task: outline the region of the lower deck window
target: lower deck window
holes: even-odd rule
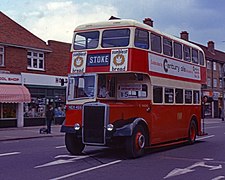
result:
[[[158,86],[154,86],[153,89],[153,102],[156,103],[162,103],[163,101],[163,95],[162,97],[163,88]]]

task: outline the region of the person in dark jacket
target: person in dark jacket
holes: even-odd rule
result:
[[[51,125],[54,118],[54,111],[52,105],[50,105],[47,107],[46,116],[47,129],[47,133],[50,134],[51,132]]]

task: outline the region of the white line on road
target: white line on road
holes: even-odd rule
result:
[[[219,176],[214,178],[211,180],[216,180],[225,179],[225,176]]]
[[[94,170],[108,166],[121,162],[123,160],[117,160],[106,164],[104,164],[90,168],[79,171],[73,173],[67,174],[66,175],[54,178],[50,179],[53,180],[58,180],[63,179],[77,175],[83,173]]]
[[[7,156],[19,154],[22,152],[9,152],[11,153],[6,153],[0,154],[0,157],[5,156]]]
[[[57,146],[56,149],[65,148],[67,146],[63,145],[65,146]]]
[[[196,138],[196,140],[201,140],[211,138],[215,136],[216,135],[212,135],[208,136],[200,137]]]

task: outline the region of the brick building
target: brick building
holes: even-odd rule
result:
[[[193,42],[191,42],[196,44],[202,48],[205,54],[206,59],[207,73],[207,86],[202,88],[203,96],[208,96],[209,98],[212,102],[210,102],[206,103],[206,111],[205,113],[206,117],[214,117],[216,118],[221,117],[221,109],[222,101],[224,90],[223,84],[222,82],[224,74],[223,66],[225,62],[225,53],[221,51],[215,49],[215,45],[213,41],[208,41],[207,46],[203,46],[203,45]],[[189,41],[189,36],[188,32],[184,31],[180,33],[180,38]]]
[[[70,44],[68,43],[59,42],[50,40],[47,44],[42,40],[21,26],[1,12],[0,13],[0,127],[8,127],[19,126],[17,127],[36,125],[41,125],[45,124],[45,113],[46,105],[51,104],[55,107],[56,120],[62,120],[64,115],[63,109],[65,102],[65,86],[61,87],[60,80],[66,78],[68,70],[68,65],[70,57]]]

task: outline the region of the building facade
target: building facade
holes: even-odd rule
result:
[[[52,40],[47,43],[42,40],[21,26],[1,12],[0,13],[0,93],[1,91],[0,100],[0,127],[18,127],[38,125],[45,125],[45,111],[47,105],[52,104],[55,109],[55,123],[61,123],[64,118],[64,110],[66,90],[66,86],[61,86],[60,82],[63,78],[66,83],[67,77],[68,65],[70,57],[70,44],[61,42],[53,41]]]
[[[215,49],[215,43],[212,41],[208,41],[207,46],[206,46],[193,42],[191,42],[196,44],[202,48],[205,54],[206,59],[207,73],[207,79],[206,86],[202,86],[202,97],[207,96],[208,98],[208,102],[206,102],[205,107],[205,115],[206,117],[217,118],[221,118],[221,114],[223,103],[222,99],[224,99],[224,91],[225,93],[224,86],[224,69],[223,67],[225,63],[225,53],[221,51]],[[189,36],[188,32],[184,31],[180,33],[180,38],[189,41]]]

